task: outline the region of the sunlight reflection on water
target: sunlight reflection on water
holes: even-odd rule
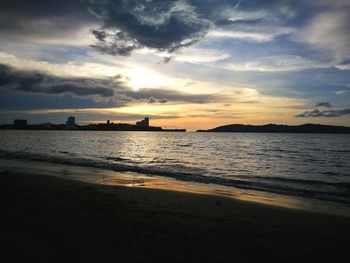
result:
[[[180,180],[184,182],[194,182],[219,185],[227,187],[234,187],[246,190],[255,190],[344,203],[350,204],[350,135],[316,134],[269,134],[247,133],[172,133],[150,132],[110,132],[56,131],[0,131],[0,154],[2,158],[18,158],[80,165],[119,171],[128,171],[157,176],[163,176]]]

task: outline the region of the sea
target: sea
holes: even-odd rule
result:
[[[117,184],[122,176],[133,174],[135,178],[152,179],[152,181],[168,181],[167,188],[174,184],[189,189],[207,189],[214,194],[230,195],[244,199],[262,200],[275,204],[292,204],[296,207],[313,207],[317,209],[321,207],[336,211],[341,210],[350,212],[350,134],[303,134],[247,133],[143,132],[95,131],[59,131],[1,130],[0,135],[0,171],[18,169],[20,165],[32,162],[34,168],[65,165],[66,168],[62,170],[61,176],[80,180],[84,180],[84,175],[74,176],[74,167],[82,167],[118,173],[118,178],[111,176],[100,180],[104,173],[98,172],[88,178],[90,182],[110,184]]]

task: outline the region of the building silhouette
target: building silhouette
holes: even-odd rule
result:
[[[16,129],[23,129],[27,128],[28,123],[27,120],[23,119],[15,119],[13,123],[13,127]]]
[[[135,124],[123,123],[115,123],[108,120],[104,123],[94,123],[86,125],[79,125],[75,123],[75,117],[70,116],[65,123],[59,124],[48,123],[34,124],[28,124],[27,120],[21,119],[17,119],[13,121],[13,124],[6,124],[0,125],[0,130],[7,129],[14,129],[37,130],[68,130],[101,131],[142,131],[165,132],[186,132],[186,129],[163,129],[162,127],[150,126],[150,122],[149,117],[145,117],[143,120],[139,121]]]
[[[73,130],[77,128],[77,126],[75,122],[75,117],[72,116],[68,117],[68,118],[66,122],[66,129],[69,130]]]
[[[149,127],[149,117],[145,117],[144,120],[143,120],[136,122],[136,126],[141,127]]]

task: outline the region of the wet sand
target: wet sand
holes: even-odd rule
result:
[[[212,195],[198,194],[163,190],[117,186],[97,185],[42,175],[31,175],[7,172],[0,174],[1,234],[1,257],[10,259],[5,262],[26,261],[49,262],[155,262],[245,262],[275,260],[301,262],[331,261],[336,262],[347,257],[350,240],[350,218],[271,206]]]

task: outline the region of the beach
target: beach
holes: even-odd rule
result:
[[[186,192],[135,187],[99,185],[38,174],[23,174],[3,171],[0,176],[0,200],[2,209],[1,224],[2,258],[9,258],[11,262],[33,260],[37,262],[142,262],[146,261],[163,262],[201,262],[205,261],[224,262],[246,262],[266,260],[276,260],[310,262],[330,260],[335,263],[348,254],[347,248],[350,241],[350,218],[307,211],[260,204],[216,195],[190,193]]]
[[[293,1],[191,0],[75,0],[64,1],[43,0],[1,0],[0,17],[0,263],[32,262],[37,263],[137,263],[146,262],[175,263],[315,262],[350,263],[350,157],[350,0]]]

